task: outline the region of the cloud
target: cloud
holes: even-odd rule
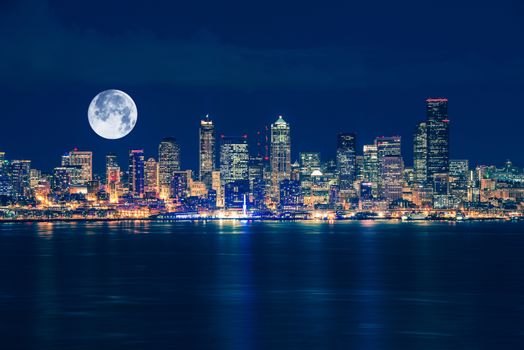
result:
[[[421,84],[456,84],[498,80],[523,75],[520,61],[509,62],[503,66],[475,56],[439,57],[439,52],[419,52],[405,49],[368,46],[322,47],[291,49],[251,48],[226,44],[215,38],[210,40],[208,36],[184,39],[163,39],[149,33],[130,33],[120,36],[111,36],[101,33],[77,30],[62,25],[49,9],[45,1],[23,3],[0,16],[0,37],[3,47],[3,54],[0,60],[0,83],[12,86],[55,82],[101,84],[112,86],[121,85],[161,84],[192,87],[257,88],[285,87],[302,88],[358,88],[376,86],[417,86]]]

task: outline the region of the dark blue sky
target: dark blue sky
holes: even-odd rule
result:
[[[5,1],[0,2],[0,98],[1,104],[0,149],[8,153],[9,158],[30,158],[37,167],[47,170],[58,164],[61,153],[74,147],[95,151],[95,166],[100,166],[106,153],[113,150],[121,156],[120,162],[125,165],[127,149],[135,147],[144,148],[147,156],[156,156],[157,143],[164,136],[174,136],[181,142],[183,168],[197,168],[198,118],[208,112],[217,124],[218,132],[231,135],[247,133],[251,135],[281,114],[291,123],[293,158],[301,151],[321,151],[324,159],[333,158],[337,132],[357,132],[359,146],[372,142],[374,136],[400,134],[403,138],[406,163],[411,164],[411,135],[417,121],[424,118],[425,97],[448,97],[451,126],[451,155],[456,158],[468,158],[474,163],[500,163],[509,158],[519,165],[524,165],[522,146],[524,87],[524,6],[518,1],[352,1],[338,2],[274,1],[252,2],[188,1],[184,2],[126,1]],[[132,96],[138,107],[139,119],[134,131],[122,140],[104,140],[90,130],[86,113],[91,100],[99,91],[111,88],[122,89]]]

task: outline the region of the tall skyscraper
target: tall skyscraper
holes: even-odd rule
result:
[[[144,169],[144,192],[156,196],[158,193],[158,164],[154,158],[150,158],[145,162]]]
[[[290,179],[291,171],[291,149],[290,126],[280,115],[276,122],[271,125],[270,150],[271,178],[273,190],[272,191],[273,197],[279,197],[279,182],[285,179]]]
[[[393,183],[387,183],[393,180],[396,181],[400,177],[400,195],[401,197],[402,185],[402,172],[403,164],[401,154],[401,136],[383,137],[384,136],[375,138],[375,144],[377,148],[377,157],[379,168],[378,190],[379,194],[388,199],[391,200],[397,199],[396,194],[398,191],[399,184],[397,182]]]
[[[220,176],[222,184],[222,187],[231,182],[238,180],[249,180],[249,158],[247,136],[237,137],[229,137],[221,136],[220,155]]]
[[[62,166],[76,166],[81,167],[81,174],[78,180],[78,184],[86,184],[90,181],[92,181],[92,151],[79,151],[75,148],[74,150],[66,153],[62,157]]]
[[[160,197],[164,199],[169,198],[171,190],[171,183],[175,172],[180,170],[180,148],[175,139],[171,137],[168,137],[163,139],[159,145],[158,152],[159,178],[159,187]]]
[[[375,144],[371,145],[363,145],[363,180],[369,183],[373,183],[376,189],[379,179],[379,167],[377,146]]]
[[[340,133],[337,138],[337,148],[336,152],[337,168],[339,179],[339,184],[340,190],[348,190],[353,188],[353,183],[356,179],[356,136],[352,133]]]
[[[423,185],[427,183],[427,158],[428,154],[427,139],[427,126],[426,122],[420,122],[417,126],[414,133],[413,152],[413,161],[414,181],[416,185]]]
[[[206,115],[205,119],[200,121],[199,146],[200,144],[199,155],[199,180],[205,183],[207,188],[211,188],[212,176],[212,172],[215,168],[215,161],[216,157],[215,152],[215,131],[214,126],[208,115]]]
[[[11,179],[13,194],[17,197],[29,197],[30,193],[30,176],[31,160],[13,160],[10,165],[10,169]]]
[[[141,149],[137,150],[131,150],[129,154],[129,169],[128,173],[129,181],[129,189],[133,196],[140,197],[144,194],[144,151]]]
[[[429,183],[433,183],[435,174],[449,174],[449,131],[448,108],[448,100],[445,98],[430,98],[426,100],[427,124],[427,175]],[[438,194],[447,194],[445,193],[435,193]],[[439,188],[443,188],[441,185]]]

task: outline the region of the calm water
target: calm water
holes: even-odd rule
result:
[[[0,224],[0,332],[2,349],[279,349],[337,348],[344,349],[510,349],[524,347],[524,223],[379,223],[367,222],[311,223],[168,223],[130,222],[126,223],[68,223]]]

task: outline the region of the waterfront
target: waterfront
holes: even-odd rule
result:
[[[82,349],[211,348],[215,349],[334,348],[380,349],[385,348],[450,349],[517,348],[524,343],[522,309],[524,305],[524,223],[479,222],[376,222],[372,221],[302,222],[239,222],[175,223],[144,221],[0,224],[0,332],[7,349]]]

